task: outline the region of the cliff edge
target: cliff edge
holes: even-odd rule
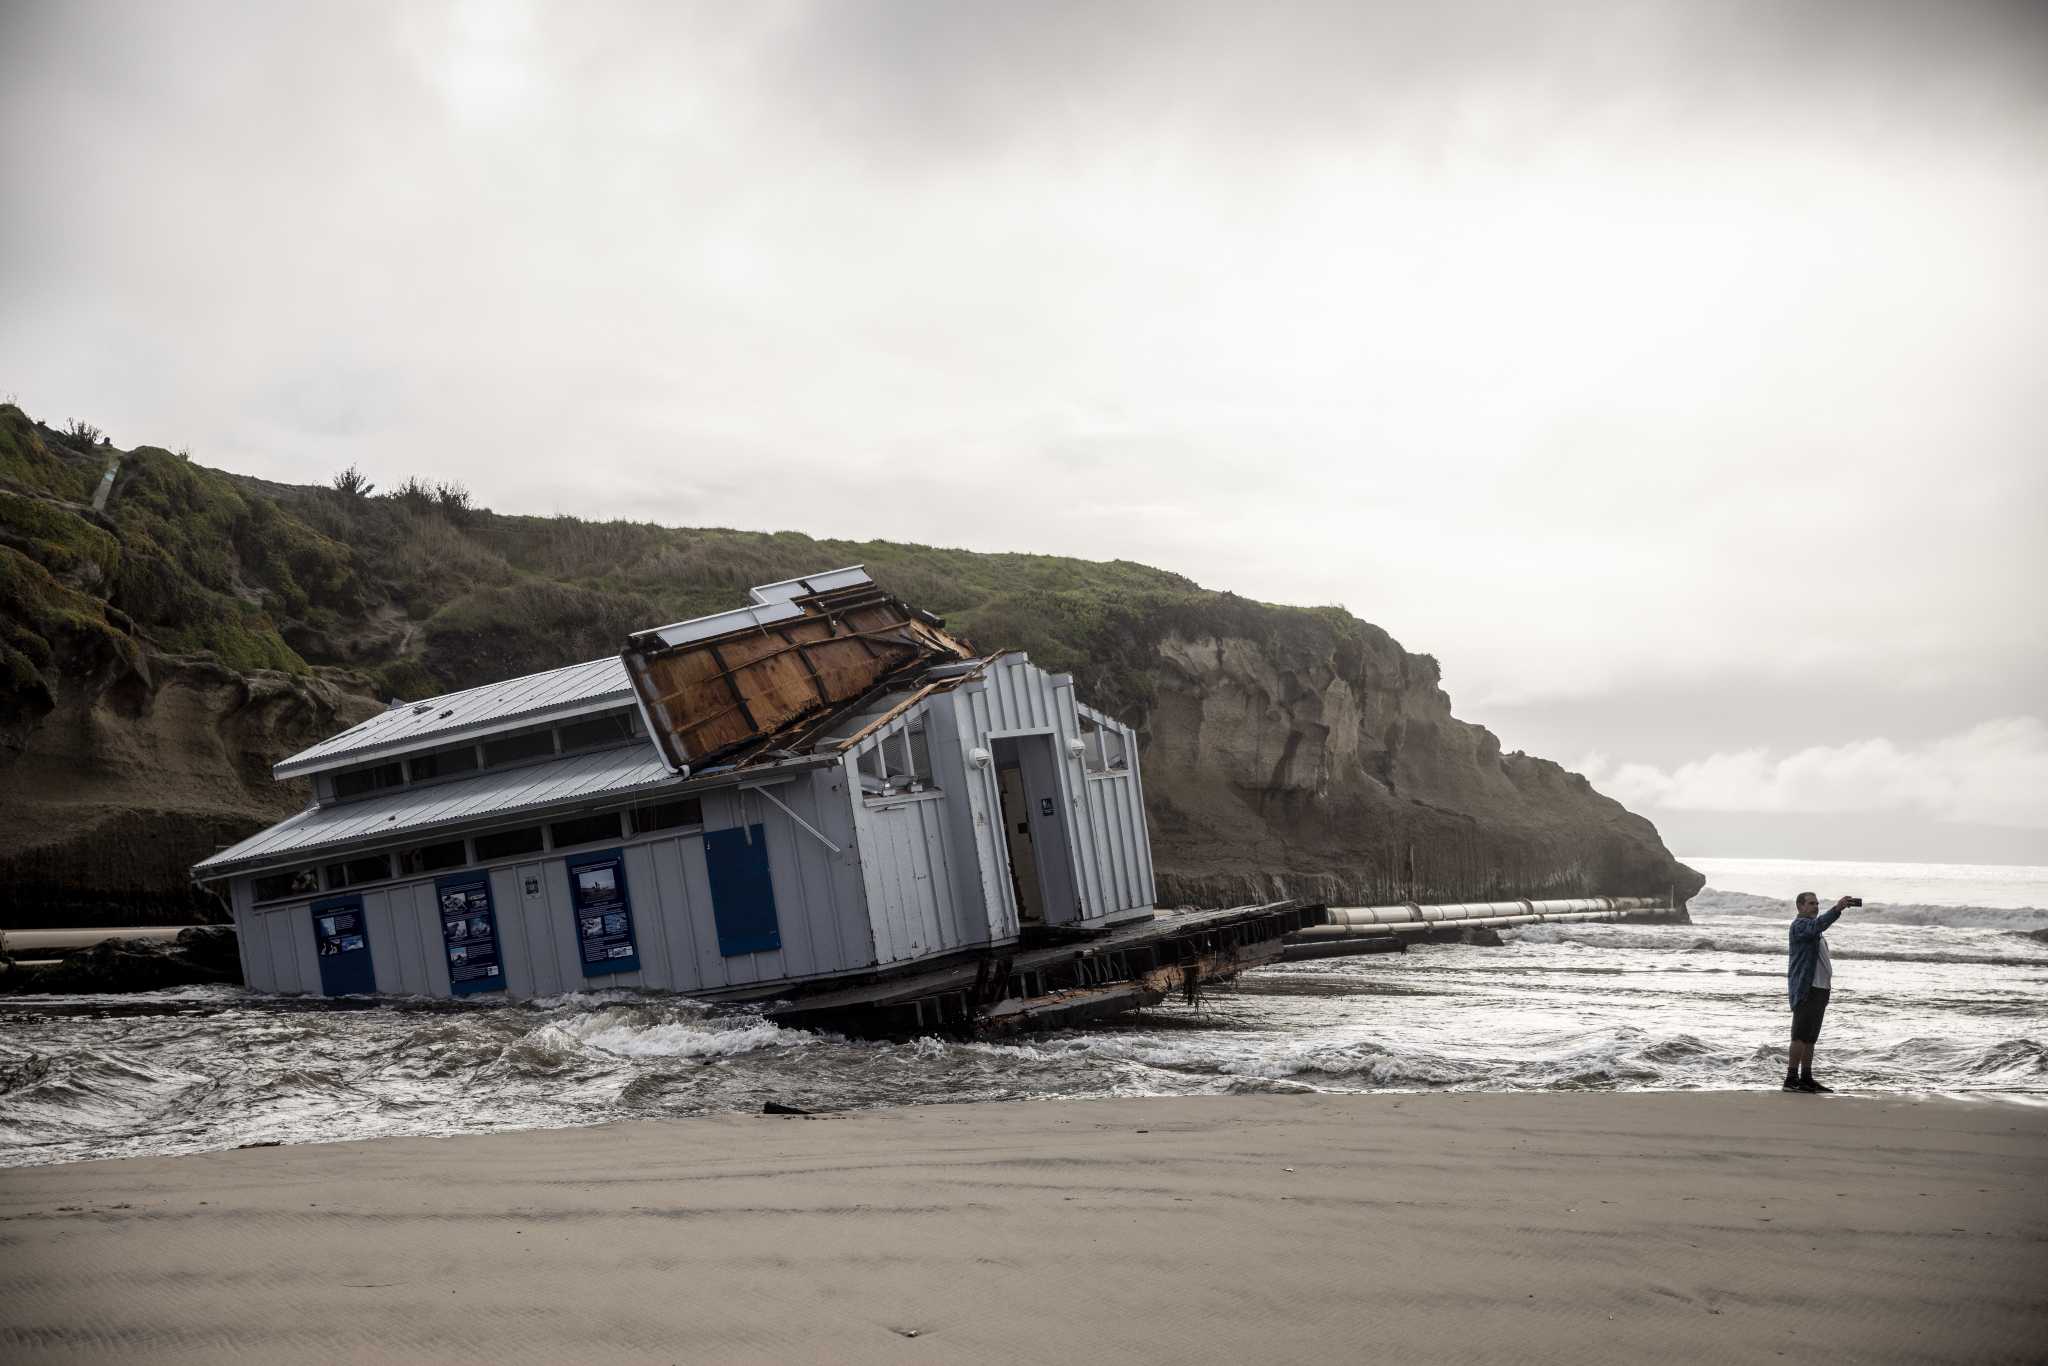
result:
[[[184,919],[216,908],[185,881],[190,863],[304,805],[304,789],[268,777],[276,759],[372,714],[392,696],[415,698],[613,652],[628,630],[734,606],[749,585],[854,561],[985,648],[1024,648],[1044,666],[1074,673],[1085,697],[1138,727],[1161,903],[1219,904],[1289,895],[1341,904],[1611,894],[1692,896],[1703,880],[1669,855],[1653,826],[1550,761],[1503,752],[1492,733],[1454,717],[1435,662],[1344,611],[1258,604],[1143,565],[634,523],[506,516],[473,507],[460,487],[411,479],[395,491],[277,485],[213,470],[157,447],[117,450],[86,426],[60,433],[0,404],[0,809],[0,883],[9,890],[0,926]],[[103,511],[92,497],[113,469]]]

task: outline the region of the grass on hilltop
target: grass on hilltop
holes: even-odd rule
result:
[[[210,469],[155,446],[119,452],[34,423],[17,406],[0,404],[0,542],[15,554],[0,582],[0,605],[12,622],[4,665],[18,685],[31,672],[47,686],[59,649],[40,628],[99,619],[99,629],[121,635],[120,620],[162,651],[211,653],[233,668],[305,671],[311,663],[355,662],[388,694],[415,697],[614,652],[629,631],[738,606],[749,586],[860,562],[888,589],[937,614],[984,648],[1023,648],[1050,669],[1075,672],[1084,689],[1117,710],[1147,702],[1153,645],[1165,635],[1234,636],[1343,654],[1384,636],[1339,608],[1279,608],[1204,589],[1182,576],[1130,562],[981,552],[880,541],[820,540],[806,535],[499,514],[473,507],[463,486],[413,477],[386,494],[365,493],[360,478],[337,487],[276,486]],[[85,507],[109,459],[121,458],[120,479],[104,518]]]

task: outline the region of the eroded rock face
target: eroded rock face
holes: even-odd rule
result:
[[[1350,649],[1171,633],[1153,647],[1150,700],[1137,717],[1161,904],[1221,905],[1299,895],[1337,905],[1588,895],[1693,895],[1702,879],[1669,856],[1653,826],[1550,761],[1502,752],[1492,733],[1453,717],[1433,661],[1386,644]],[[307,676],[228,670],[209,660],[150,656],[146,683],[68,693],[3,772],[11,821],[0,835],[0,879],[11,892],[0,925],[138,923],[218,916],[218,900],[189,886],[191,863],[302,807],[304,786],[271,782],[270,764],[375,712],[379,706],[360,676],[330,670]]]
[[[1454,718],[1434,661],[1340,610],[1269,607],[1142,566],[1002,556],[998,573],[970,552],[694,530],[427,512],[404,499],[349,498],[208,471],[154,447],[127,452],[107,511],[89,505],[112,452],[75,443],[0,406],[0,926],[182,920],[220,910],[217,898],[190,887],[191,864],[303,806],[304,786],[271,781],[271,764],[376,712],[379,690],[423,697],[605,653],[631,628],[732,604],[745,587],[863,554],[886,587],[943,612],[988,648],[1028,644],[1039,664],[1076,674],[1086,698],[1138,726],[1161,902],[1215,905],[1300,895],[1339,904],[1610,894],[1692,894],[1701,879],[1673,861],[1650,825],[1552,763],[1501,750],[1492,734]]]
[[[268,770],[277,759],[374,713],[378,705],[346,675],[298,676],[266,671],[239,673],[206,658],[150,655],[145,669],[120,680],[120,686],[93,686],[98,680],[69,678],[52,711],[24,735],[21,747],[0,770],[8,818],[0,832],[0,881],[8,890],[0,927],[45,924],[115,924],[171,922],[219,916],[219,899],[189,885],[192,863],[303,807],[309,794],[302,783],[274,783]]]
[[[1434,662],[1382,637],[1324,648],[1174,634],[1162,639],[1142,758],[1162,902],[1212,904],[1291,894],[1342,904],[1598,895],[1694,895],[1703,879],[1671,858],[1652,826],[1552,762],[1501,751],[1496,736],[1453,717]]]

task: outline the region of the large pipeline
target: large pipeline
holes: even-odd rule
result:
[[[1671,904],[1659,897],[1598,897],[1545,900],[1525,900],[1424,906],[1413,903],[1372,907],[1331,908],[1325,925],[1305,929],[1287,938],[1290,945],[1352,938],[1377,938],[1442,929],[1499,928],[1545,923],[1569,923],[1625,919],[1647,912],[1669,912]]]

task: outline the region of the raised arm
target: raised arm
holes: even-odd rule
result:
[[[1842,914],[1841,906],[1837,906],[1815,917],[1796,919],[1791,923],[1791,937],[1795,941],[1819,936]]]

